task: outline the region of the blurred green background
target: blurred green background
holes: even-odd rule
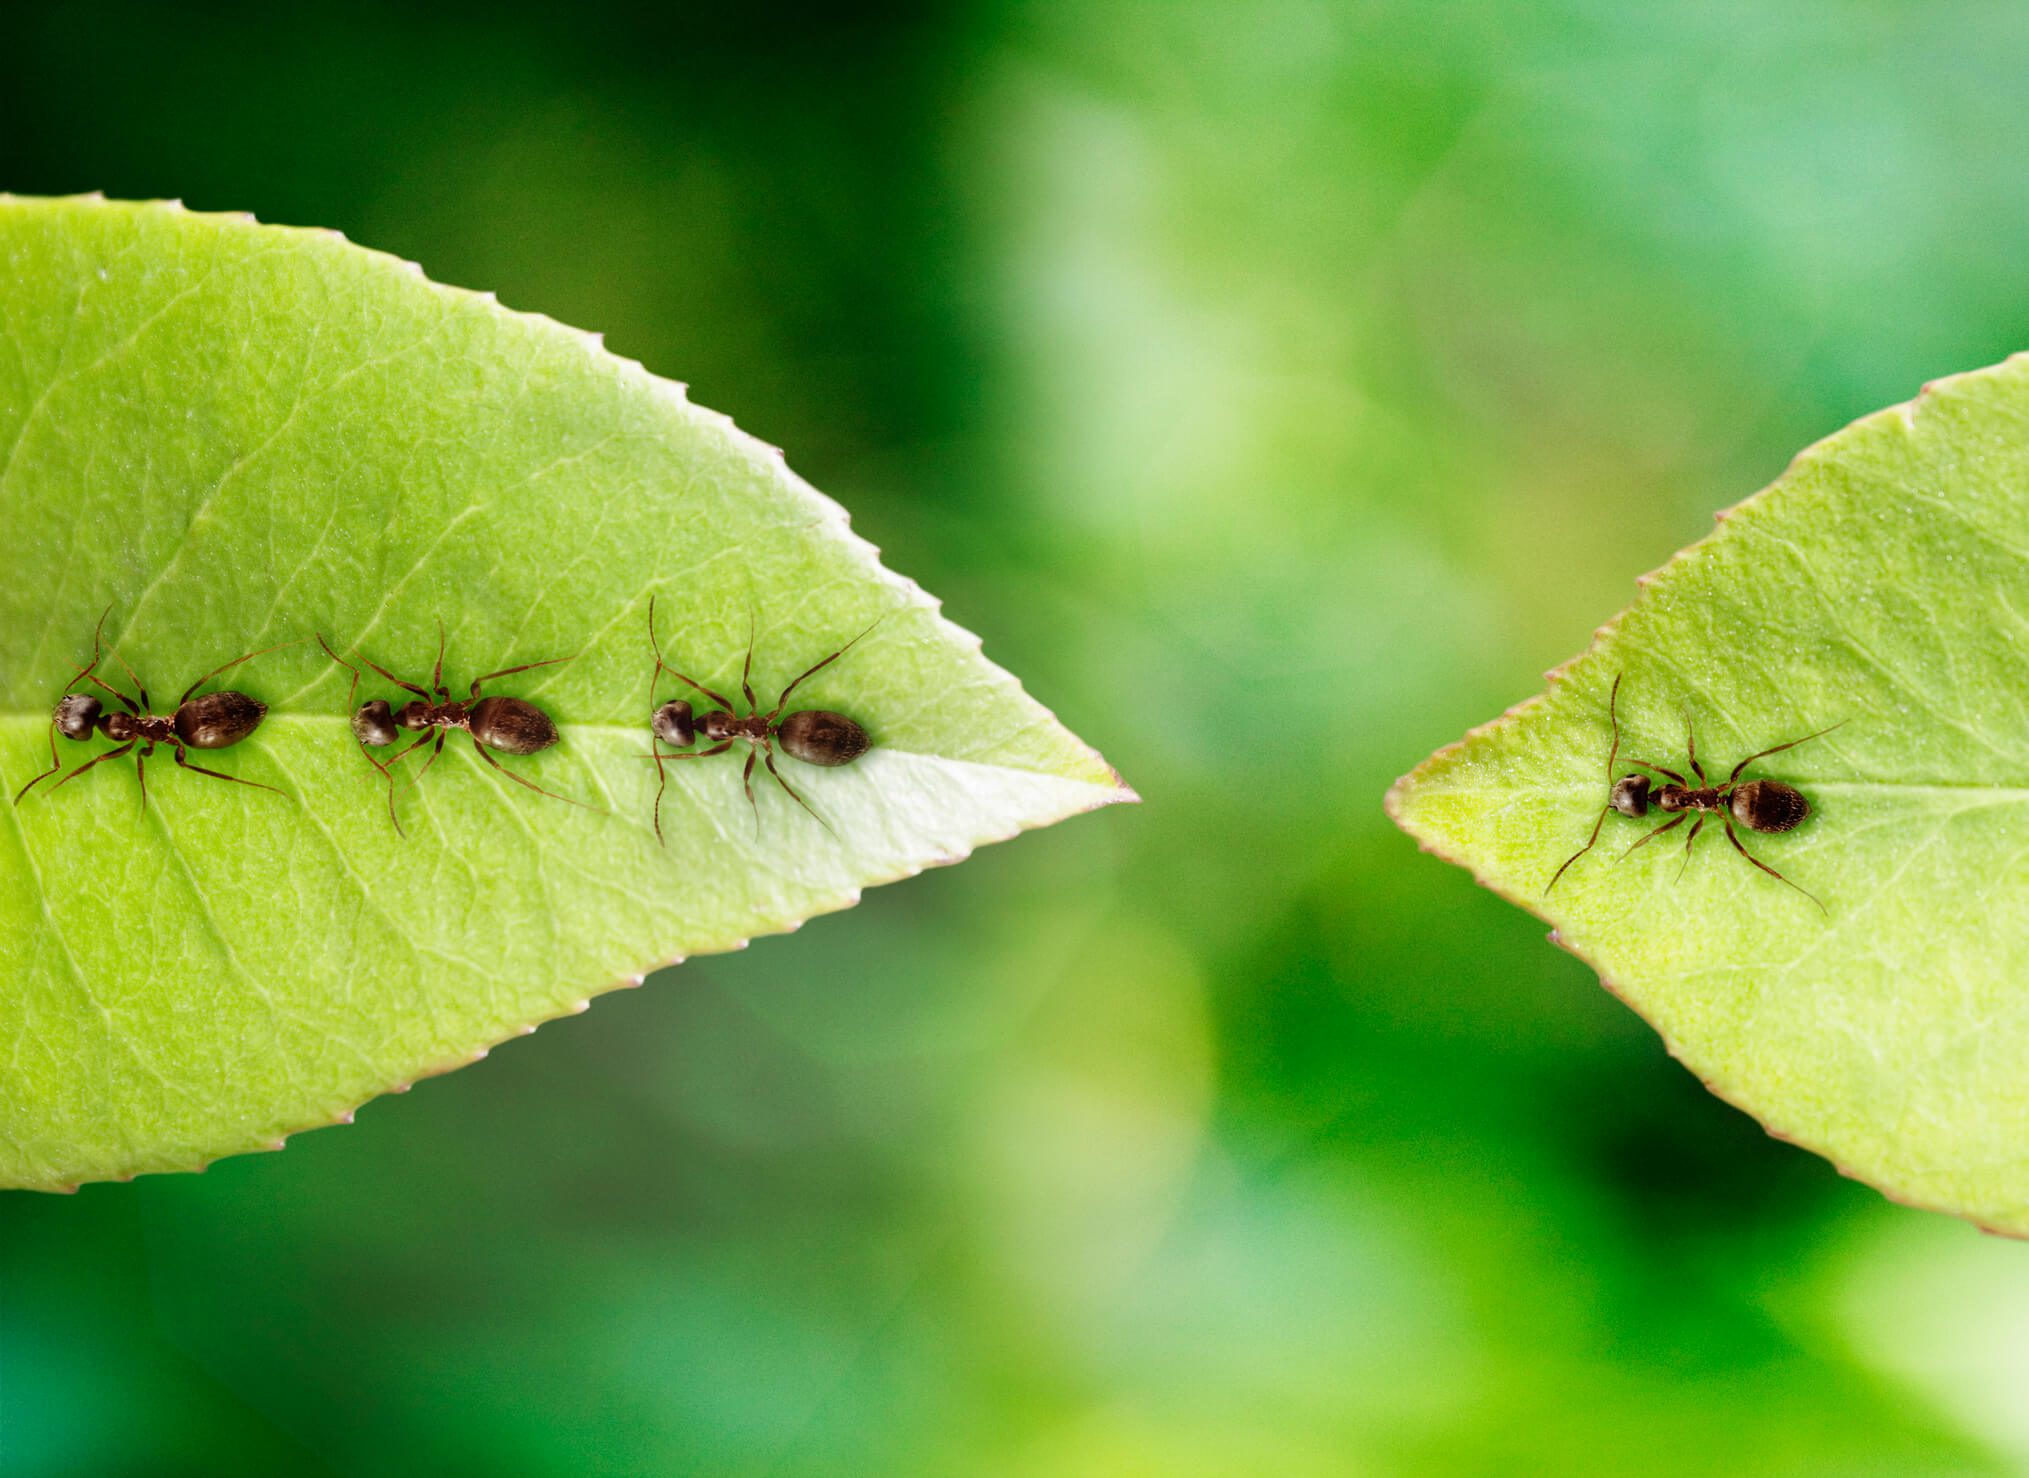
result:
[[[1005,4],[196,8],[102,0],[0,11],[0,189],[167,197],[345,233],[607,337],[771,442],[1140,789],[1147,802],[1020,839],[740,956],[695,962],[285,1151],[65,1198],[0,1196],[0,1468],[9,1474],[470,1473],[1266,1474],[1978,1474],[2029,1466],[2029,1251],[1885,1202],[1706,1095],[1539,925],[1414,849],[1380,814],[1384,788],[1428,751],[1529,693],[1711,516],[1850,418],[2029,344],[2029,10],[1974,3]]]

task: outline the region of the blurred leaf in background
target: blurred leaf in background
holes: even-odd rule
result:
[[[1998,1393],[2023,1364],[2021,1250],[1886,1205],[1705,1095],[1576,961],[1390,829],[1379,796],[1418,755],[1522,695],[1665,556],[1820,433],[2029,340],[2019,262],[2029,211],[2013,82],[2029,62],[2029,17],[1983,6],[1668,4],[1142,4],[554,12],[535,5],[189,17],[130,3],[49,7],[7,20],[0,182],[19,192],[95,189],[325,225],[608,337],[775,444],[1143,791],[1143,808],[994,852],[733,959],[683,967],[337,1133],[189,1177],[0,1202],[0,1435],[12,1471],[656,1471],[1990,1473],[2018,1466],[2029,1437]]]

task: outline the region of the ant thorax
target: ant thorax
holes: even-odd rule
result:
[[[718,742],[741,738],[756,742],[766,741],[771,736],[767,719],[764,715],[757,714],[741,717],[726,711],[709,711],[698,720],[698,728],[709,741]]]

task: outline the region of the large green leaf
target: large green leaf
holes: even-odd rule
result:
[[[200,758],[280,795],[178,771],[158,750],[143,809],[132,763],[105,764],[59,790],[46,783],[0,821],[0,1183],[48,1188],[195,1164],[345,1116],[366,1097],[482,1056],[488,1046],[684,955],[724,950],[856,901],[859,891],[1132,792],[847,528],[844,513],[786,470],[779,455],[581,332],[428,282],[415,267],[320,233],[154,205],[0,199],[0,783],[10,795],[48,762],[47,717],[109,606],[108,636],[164,713],[193,677],[250,649],[302,639],[231,674],[272,711],[250,741]],[[713,687],[736,693],[752,617],[758,626],[754,679],[763,699],[880,616],[879,629],[796,695],[863,721],[877,747],[848,769],[784,765],[831,830],[759,776],[757,824],[740,787],[740,753],[670,767],[663,846],[650,828],[648,603],[653,596],[669,659]],[[508,766],[600,811],[534,796],[486,767],[461,735],[403,803],[404,838],[347,728],[348,679],[308,640],[315,631],[413,681],[430,670],[442,621],[454,693],[482,672],[574,653],[575,661],[502,680],[494,690],[539,701],[560,723],[561,745]],[[108,746],[61,743],[69,766]],[[405,697],[371,675],[363,692]]]
[[[2029,1234],[2029,494],[2029,358],[1930,385],[1917,401],[1870,416],[1804,452],[1776,484],[1724,515],[1719,530],[1643,581],[1640,597],[1536,698],[1431,757],[1390,794],[1390,812],[1419,842],[1555,924],[1554,938],[1589,962],[1715,1092],[1895,1198],[1963,1215],[1996,1230]],[[1544,894],[1559,865],[1583,844],[1606,798],[1610,691],[1618,675],[1622,753],[1684,771],[1687,709],[1707,771],[1722,780],[1742,757],[1836,723],[1843,727],[1746,771],[1799,786],[1816,811],[1790,834],[1741,837],[1752,853],[1822,900],[1826,911],[1737,856],[1715,820],[1685,858],[1687,826],[1623,856],[1660,819],[1608,815],[1599,843]]]

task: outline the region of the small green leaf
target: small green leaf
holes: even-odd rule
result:
[[[1392,791],[1389,811],[1415,839],[1555,925],[1555,939],[1590,963],[1716,1093],[1892,1197],[2029,1235],[2029,699],[2029,357],[1930,385],[1916,402],[1874,414],[1807,450],[1773,486],[1723,515],[1720,529],[1644,580],[1640,597],[1536,698],[1431,757]],[[1736,854],[1714,816],[1684,864],[1688,824],[1628,855],[1627,849],[1667,816],[1607,816],[1598,844],[1544,894],[1559,866],[1583,844],[1606,798],[1610,690],[1619,675],[1620,775],[1630,756],[1686,772],[1686,711],[1696,725],[1697,755],[1716,784],[1745,756],[1837,723],[1837,731],[1751,765],[1742,778],[1780,779],[1803,790],[1815,812],[1790,834],[1739,833],[1748,850],[1824,901],[1825,912]]]
[[[199,1164],[341,1118],[372,1095],[455,1066],[662,963],[724,949],[855,902],[862,888],[962,858],[978,845],[1133,794],[848,528],[842,511],[787,471],[779,455],[585,334],[425,280],[417,268],[323,233],[151,205],[0,198],[0,783],[10,796],[49,762],[48,713],[90,651],[95,621],[166,713],[191,679],[247,650],[301,640],[234,670],[230,682],[271,706],[252,739],[199,760],[280,795],[179,771],[164,747],[148,767],[146,810],[129,760],[0,807],[0,1183],[46,1188]],[[797,705],[844,710],[870,729],[876,748],[846,769],[782,764],[830,830],[757,774],[758,823],[740,785],[743,752],[670,766],[660,846],[651,825],[649,598],[671,663],[734,695],[754,621],[754,683],[763,700],[880,617],[876,631],[797,691]],[[348,733],[348,677],[320,653],[313,632],[414,681],[430,673],[443,623],[446,684],[460,697],[480,673],[559,656],[575,661],[503,679],[488,690],[536,700],[559,722],[561,744],[507,767],[598,812],[535,796],[485,765],[462,735],[401,803],[406,838],[392,830],[382,785]],[[58,741],[68,767],[110,746]],[[368,672],[361,695],[406,697]]]

